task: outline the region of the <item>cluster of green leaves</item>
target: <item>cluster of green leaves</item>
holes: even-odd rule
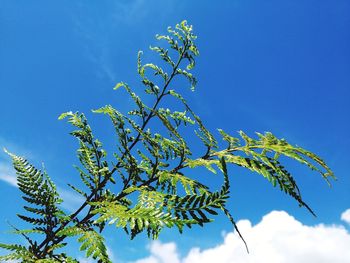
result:
[[[33,226],[31,229],[20,230],[13,226],[13,233],[22,235],[28,243],[28,247],[17,244],[14,245],[0,244],[0,248],[9,250],[13,253],[0,257],[0,260],[6,261],[15,260],[22,260],[22,262],[60,262],[55,260],[70,259],[63,253],[56,254],[55,251],[65,245],[55,242],[58,238],[55,233],[65,216],[64,213],[58,206],[62,201],[59,197],[55,186],[46,173],[38,170],[25,159],[17,156],[5,150],[11,156],[17,175],[17,183],[19,188],[23,194],[23,198],[28,204],[23,208],[31,214],[25,215],[18,214],[19,218]],[[43,235],[45,239],[52,239],[52,242],[45,245],[45,252],[46,256],[40,248],[39,243],[28,236],[31,234]]]
[[[302,198],[295,180],[279,161],[280,156],[289,157],[320,173],[326,179],[334,176],[326,164],[315,154],[277,138],[270,133],[258,134],[258,138],[254,139],[241,132],[239,139],[219,130],[221,137],[229,145],[224,149],[220,149],[220,144],[190,107],[180,92],[174,89],[174,80],[183,78],[188,81],[191,90],[194,90],[197,81],[191,72],[195,65],[195,57],[199,55],[192,29],[185,21],[172,28],[168,28],[168,35],[156,35],[157,39],[166,43],[150,48],[160,56],[163,64],[142,63],[142,52],[138,53],[137,68],[145,93],[153,97],[153,105],[149,105],[127,84],[123,82],[117,84],[115,89],[125,89],[135,105],[126,115],[109,105],[93,111],[98,114],[104,114],[110,119],[114,129],[117,141],[112,160],[103,148],[102,144],[94,135],[85,115],[78,112],[68,112],[61,115],[58,119],[66,119],[76,129],[70,133],[80,142],[77,154],[81,165],[76,167],[82,182],[83,186],[69,186],[85,199],[84,203],[72,214],[67,214],[57,206],[61,201],[54,185],[46,174],[37,170],[23,158],[10,154],[17,172],[19,189],[24,193],[23,199],[31,205],[23,207],[35,216],[18,215],[21,219],[31,224],[33,228],[29,230],[14,229],[16,233],[23,235],[28,242],[27,246],[0,244],[0,247],[12,251],[9,255],[0,257],[1,260],[20,260],[24,262],[76,262],[76,260],[61,252],[68,238],[76,237],[87,257],[91,257],[101,262],[110,262],[103,237],[101,233],[107,225],[114,225],[123,229],[132,238],[144,232],[151,238],[157,238],[162,229],[176,227],[181,233],[186,227],[201,226],[212,221],[214,216],[221,212],[228,217],[238,232],[235,221],[226,206],[230,191],[229,179],[226,164],[234,164],[258,173],[292,197],[301,205],[312,211]],[[223,175],[223,182],[221,188],[216,190],[188,176],[188,170],[203,166],[213,173],[220,171]],[[187,138],[182,134],[185,128],[195,132],[203,146],[204,154],[199,157],[192,153]],[[159,106],[168,97],[176,101],[179,109],[174,111]],[[33,233],[45,235],[41,240],[28,236]]]

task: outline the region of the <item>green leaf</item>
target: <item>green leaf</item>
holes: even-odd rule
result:
[[[73,114],[73,112],[71,111],[63,113],[58,117],[58,120],[61,120],[69,116],[72,116]]]
[[[87,230],[89,231],[83,231],[82,235],[78,238],[78,242],[82,243],[80,248],[81,252],[86,250],[86,256],[89,257],[91,256],[94,259],[98,259],[102,261],[103,262],[111,262],[108,257],[106,247],[104,243],[104,239],[101,235],[96,232],[92,230]]]
[[[125,83],[121,82],[120,82],[116,84],[114,88],[114,90],[116,90],[120,88],[120,87],[124,87],[127,85]]]

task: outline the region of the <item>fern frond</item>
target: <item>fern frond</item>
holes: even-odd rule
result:
[[[91,229],[86,229],[79,227],[75,226],[71,226],[61,230],[56,234],[59,236],[67,236],[71,237],[75,236],[79,236],[78,241],[81,244],[80,249],[82,251],[86,251],[86,257],[91,257],[94,259],[98,259],[102,262],[111,262],[108,257],[107,250],[105,244],[104,238],[99,234],[95,231]]]
[[[24,230],[16,230],[10,231],[10,233],[15,234],[23,235],[24,234],[44,234],[45,232],[44,230],[38,229],[26,229]]]
[[[56,213],[62,212],[57,206],[61,201],[54,185],[46,173],[43,173],[39,170],[38,170],[25,159],[6,151],[10,156],[12,158],[14,167],[16,170],[19,189],[24,193],[23,199],[29,203],[36,206],[32,207],[28,206],[23,207],[28,211],[36,215],[36,218],[19,215],[19,217],[28,222],[34,224],[47,224],[49,223],[55,225],[51,219],[47,219],[48,217],[55,218]]]
[[[166,41],[166,47],[150,47],[163,61],[162,66],[152,63],[143,64],[141,59],[142,51],[137,54],[137,70],[146,94],[151,95],[155,100],[150,108],[126,82],[119,82],[114,89],[124,88],[133,102],[133,106],[127,114],[121,113],[109,104],[92,112],[107,115],[112,123],[117,139],[113,145],[115,161],[109,161],[100,141],[96,139],[84,114],[77,112],[67,112],[60,115],[59,119],[67,119],[74,127],[71,135],[77,139],[79,144],[77,155],[81,165],[76,167],[82,181],[85,186],[84,190],[69,184],[72,189],[84,197],[84,201],[76,211],[68,215],[57,207],[62,201],[59,197],[56,187],[45,171],[38,170],[25,159],[7,152],[11,157],[18,176],[17,182],[24,199],[27,203],[24,208],[29,215],[18,215],[20,219],[32,225],[32,229],[20,230],[15,227],[13,233],[22,235],[28,242],[28,246],[0,244],[0,248],[10,251],[9,255],[0,257],[0,260],[18,260],[22,262],[79,262],[63,253],[58,253],[66,244],[64,239],[75,236],[81,244],[80,250],[85,251],[87,257],[91,257],[99,262],[111,262],[108,257],[104,239],[100,234],[108,223],[124,229],[131,238],[141,233],[147,233],[148,237],[157,238],[164,228],[177,228],[181,233],[185,227],[200,226],[213,221],[214,217],[220,212],[226,215],[244,242],[234,219],[226,205],[230,192],[230,184],[226,164],[234,164],[245,168],[264,176],[273,186],[277,186],[312,213],[311,208],[303,201],[295,179],[283,165],[280,157],[288,157],[319,173],[327,181],[334,176],[327,164],[315,154],[300,147],[291,145],[283,139],[279,139],[270,133],[261,134],[257,132],[257,138],[250,137],[241,131],[239,138],[231,136],[222,130],[218,130],[228,147],[220,151],[218,141],[191,108],[182,95],[173,89],[175,79],[179,79],[176,84],[186,81],[193,91],[197,82],[192,70],[199,52],[195,44],[195,36],[190,25],[185,20],[173,28],[169,27],[167,35],[157,35],[156,39]],[[221,171],[223,175],[223,182],[221,188],[213,189],[190,177],[185,169],[193,169],[203,167],[214,173]],[[192,141],[182,135],[184,126],[195,125],[194,131],[205,150],[204,154],[194,157],[190,148]],[[161,106],[168,95],[177,102],[171,106],[180,106],[180,109],[172,110]],[[45,234],[33,236],[42,238],[41,242],[31,240],[32,234]]]
[[[19,246],[11,248],[17,250],[8,258],[13,258],[23,256],[21,259],[25,262],[35,262],[29,260],[35,259],[39,259],[38,244],[27,235],[33,233],[46,235],[45,237],[51,236],[59,226],[61,217],[65,215],[63,211],[58,208],[58,204],[62,202],[57,192],[56,187],[49,177],[48,174],[37,169],[25,159],[16,155],[6,151],[12,159],[17,175],[18,185],[20,190],[23,194],[22,198],[29,204],[24,206],[25,211],[30,212],[30,216],[18,214],[17,216],[24,221],[32,225],[33,229],[21,230],[14,227],[15,229],[14,233],[24,236],[29,243],[29,247],[24,250],[25,247]],[[46,247],[50,249],[51,245]],[[23,258],[27,256],[27,260]],[[23,251],[20,253],[17,251]]]
[[[33,253],[24,246],[15,244],[8,245],[10,244],[4,244],[0,243],[0,248],[13,252],[9,254],[4,256],[0,256],[0,263],[1,261],[5,262],[13,260],[22,260],[22,262],[26,262],[30,263],[32,262],[34,263],[36,258]]]
[[[243,141],[243,145],[238,138],[233,137],[221,130],[219,130],[224,140],[229,143],[228,148],[225,150],[211,153],[211,156],[215,157],[224,158],[226,162],[238,165],[247,168],[252,171],[260,174],[270,181],[273,186],[279,185],[280,189],[285,192],[297,201],[299,205],[305,207],[314,215],[315,215],[311,208],[303,201],[298,187],[293,176],[280,164],[279,159],[282,156],[288,157],[297,161],[307,166],[312,170],[316,171],[329,183],[328,178],[335,178],[332,171],[330,169],[322,159],[313,153],[297,146],[293,146],[283,139],[279,139],[270,133],[265,133],[265,135],[257,133],[259,139],[253,139],[241,131],[239,133]],[[241,156],[243,152],[246,157]]]
[[[199,158],[197,159],[186,159],[186,165],[190,168],[195,168],[200,166],[204,166],[206,168],[211,172],[215,174],[218,172],[213,168],[213,165],[215,165],[218,167],[220,167],[220,161],[215,159],[209,159]]]
[[[207,192],[209,189],[206,185],[202,184],[201,183],[186,176],[181,173],[174,173],[167,171],[161,171],[157,173],[158,181],[162,190],[168,189],[167,190],[167,192],[174,194],[178,194],[177,193],[178,184],[180,183],[185,191],[186,194],[194,194],[198,191],[201,193]]]
[[[77,240],[82,244],[80,248],[80,250],[85,251],[86,249],[86,256],[88,257],[92,256],[93,259],[99,259],[103,262],[111,262],[108,257],[107,252],[107,250],[104,243],[104,239],[101,235],[96,232],[92,230],[88,231],[84,231],[83,235]]]
[[[106,202],[94,203],[98,208],[93,211],[94,214],[98,214],[99,218],[94,222],[99,223],[108,221],[108,224],[116,224],[116,226],[126,229],[130,229],[131,238],[133,239],[136,235],[144,231],[146,231],[149,237],[157,238],[161,230],[165,227],[171,228],[171,227],[176,226],[181,232],[185,224],[186,225],[197,224],[196,220],[185,218],[185,219],[173,217],[170,212],[165,211],[162,205],[166,200],[166,195],[159,192],[142,189],[137,189],[140,191],[139,202],[133,208],[129,208],[116,202]],[[137,190],[135,188],[131,191]]]

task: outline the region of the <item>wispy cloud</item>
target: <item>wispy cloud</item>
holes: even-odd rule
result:
[[[71,212],[71,211],[75,211],[84,201],[83,197],[81,196],[77,193],[72,190],[64,188],[57,186],[57,190],[60,196],[64,201],[61,205],[62,207]],[[0,158],[0,180],[4,182],[13,187],[18,187],[17,182],[17,177],[14,169],[12,165],[9,161],[1,160]]]
[[[10,163],[2,162],[0,162],[0,180],[1,180],[11,185],[12,186],[17,187],[17,182],[16,175]]]
[[[149,0],[148,1],[144,0],[133,0],[129,1],[124,1],[126,2],[119,1],[115,1],[114,13],[113,15],[115,20],[126,23],[135,23],[135,20],[139,20],[141,19],[147,14],[148,10],[147,5],[149,4]]]
[[[107,247],[107,252],[108,256],[111,261],[112,262],[116,262],[117,261],[112,249],[108,246]]]
[[[0,152],[0,181],[5,182],[11,186],[17,187],[17,177],[9,156],[7,156],[5,152]],[[62,207],[69,211],[73,211],[78,208],[85,201],[80,195],[76,193],[72,190],[68,189],[58,186],[57,190],[63,200]],[[33,153],[23,148],[0,137],[0,147],[5,148],[10,151],[16,154],[23,156],[26,158],[34,159],[35,157]]]
[[[78,1],[79,9],[83,13],[75,13],[71,15],[75,25],[75,29],[77,33],[83,40],[84,54],[88,60],[97,66],[96,76],[107,78],[114,84],[118,81],[117,76],[117,70],[113,56],[113,52],[116,43],[115,36],[119,32],[118,27],[122,24],[133,25],[147,15],[149,10],[147,1],[143,0],[131,0],[127,1],[115,1],[110,4],[108,10],[105,10],[103,17],[99,17],[99,19],[94,19],[94,16],[86,16],[85,13],[90,12],[92,7],[84,1]]]
[[[71,212],[77,210],[84,201],[83,197],[76,193],[72,190],[68,190],[64,188],[61,187],[57,187],[57,190],[60,196],[64,201],[61,205],[62,207]],[[10,163],[0,162],[0,180],[5,182],[11,186],[15,187],[19,187],[17,185],[17,180],[16,175],[14,171],[14,169]]]
[[[17,143],[12,142],[0,136],[0,160],[3,159],[9,160],[9,156],[2,150],[5,149],[13,153],[21,156],[25,156],[27,158],[31,159],[35,159],[35,154],[30,150],[22,146]]]
[[[174,11],[174,6],[178,7],[180,3],[173,1],[169,1],[158,3],[153,0],[129,0],[125,1],[113,1],[108,5],[108,9],[101,10],[104,16],[94,16],[96,8],[85,1],[78,1],[77,4],[79,6],[71,16],[77,35],[81,37],[83,41],[81,45],[83,46],[84,56],[91,62],[96,65],[96,74],[98,77],[105,78],[114,84],[120,80],[118,74],[118,65],[115,58],[116,53],[114,52],[117,48],[119,43],[128,43],[127,41],[130,37],[125,31],[121,32],[121,28],[127,28],[132,31],[137,27],[144,24],[145,19],[150,20],[156,15],[156,20],[161,21],[165,19],[169,13]]]
[[[9,151],[18,155],[25,156],[27,157],[25,158],[33,158],[35,157],[32,151],[25,149],[19,145],[3,138],[4,137],[0,137],[0,180],[7,183],[13,187],[17,187],[17,183],[16,174],[11,162],[11,158],[7,155],[3,149],[5,149]]]
[[[192,248],[185,257],[181,258],[177,252],[177,246],[175,242],[167,243],[162,243],[158,241],[151,243],[150,248],[150,256],[133,262],[134,263],[210,263],[214,262],[223,263],[251,263],[255,262],[264,263],[292,263],[296,262],[301,263],[313,263],[326,262],[339,263],[350,262],[350,251],[348,247],[350,243],[350,234],[342,225],[331,225],[329,226],[322,224],[314,226],[308,226],[303,224],[285,212],[281,211],[273,211],[263,217],[264,218],[257,224],[253,226],[249,220],[242,220],[237,223],[248,243],[250,250],[250,254],[246,253],[243,245],[239,238],[235,233],[231,232],[225,235],[222,243],[214,247],[208,249],[202,250],[196,247]],[[348,209],[342,216],[343,220],[348,221]]]
[[[61,187],[57,187],[57,190],[60,196],[64,201],[61,205],[62,207],[71,212],[76,211],[84,202],[85,201],[83,197],[77,193],[72,190],[69,190]]]

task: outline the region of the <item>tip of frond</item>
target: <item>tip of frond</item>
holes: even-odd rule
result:
[[[246,241],[243,237],[243,236],[238,228],[238,227],[234,221],[234,228],[242,241],[244,243],[246,250],[246,251],[249,255],[249,249],[248,245]]]
[[[67,117],[68,116],[73,114],[73,112],[71,111],[67,112],[65,112],[59,115],[58,120],[61,120]]]
[[[329,171],[331,172],[323,173],[322,174],[322,175],[327,184],[331,189],[332,185],[329,179],[330,178],[336,181],[338,180],[336,176],[335,176],[333,172]]]
[[[305,207],[316,219],[317,217],[317,216],[315,212],[311,209],[312,208],[308,206],[305,202],[301,201],[300,205]]]
[[[3,151],[7,154],[12,157],[15,155],[9,151],[4,147],[3,146]]]

